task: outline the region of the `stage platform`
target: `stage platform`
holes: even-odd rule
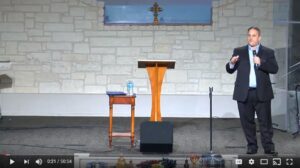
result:
[[[96,160],[101,157],[108,158],[112,157],[115,160],[121,156],[143,159],[148,158],[176,158],[183,161],[192,154],[202,155],[209,151],[209,119],[197,118],[165,118],[162,120],[172,122],[174,126],[174,138],[173,153],[167,154],[143,154],[139,152],[139,125],[144,121],[150,120],[147,118],[136,118],[136,125],[135,129],[136,135],[135,142],[135,146],[131,148],[129,138],[114,138],[111,149],[108,145],[108,118],[104,117],[13,117],[5,116],[0,121],[0,155],[23,155],[75,155],[79,158],[90,158]],[[221,155],[227,160],[231,160],[225,164],[233,164],[232,159],[236,158],[240,155],[244,155],[246,150],[246,142],[241,127],[239,119],[225,119],[215,118],[213,122],[213,150]],[[275,129],[273,139],[280,156],[300,156],[300,136],[296,136]],[[130,127],[130,118],[124,117],[116,117],[114,120],[114,130],[119,131],[128,131]],[[257,132],[259,147],[258,154],[253,156],[259,156],[263,155],[263,150],[261,146],[259,132]]]

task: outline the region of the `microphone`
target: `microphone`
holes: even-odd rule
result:
[[[253,56],[256,56],[256,50],[252,50],[253,54]]]
[[[256,54],[256,50],[252,50],[253,54],[253,57],[255,57],[257,53]],[[258,66],[256,63],[255,65],[256,69]]]

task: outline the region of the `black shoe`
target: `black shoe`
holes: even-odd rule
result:
[[[279,153],[274,150],[269,150],[264,152],[265,154],[276,155]]]
[[[248,148],[246,154],[256,154],[257,153],[257,149],[255,150],[256,149],[252,149]]]

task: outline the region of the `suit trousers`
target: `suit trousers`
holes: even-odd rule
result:
[[[255,111],[256,113],[259,124],[259,128],[261,136],[261,142],[263,147],[265,151],[276,150],[274,149],[275,147],[273,141],[272,143],[273,131],[272,125],[271,110],[271,100],[265,101],[259,101],[257,97],[257,90],[254,88],[249,88],[247,98],[245,102],[237,101],[239,112],[241,124],[248,144],[247,145],[248,149],[254,150],[258,150],[256,134]]]

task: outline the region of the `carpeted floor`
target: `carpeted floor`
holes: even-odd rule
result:
[[[141,122],[149,120],[146,118],[136,118],[136,125],[135,129],[136,135],[136,146],[130,149],[130,143],[129,138],[113,138],[113,148],[108,148],[108,118],[86,117],[4,117],[0,122],[0,154],[64,154],[85,153],[106,155],[123,154],[140,154],[139,149],[139,126]],[[173,155],[177,155],[193,153],[205,153],[209,151],[209,119],[189,118],[165,118],[164,121],[171,121],[174,125],[174,138]],[[223,154],[244,154],[246,150],[246,142],[240,124],[239,119],[214,119],[213,124],[213,151]],[[300,156],[300,136],[293,136],[288,133],[280,131],[275,129],[273,139],[276,146],[276,150],[281,154],[295,154]],[[130,118],[114,118],[114,131],[128,131],[130,127]],[[260,141],[260,135],[258,131],[259,150],[258,154],[263,154],[263,150]]]

